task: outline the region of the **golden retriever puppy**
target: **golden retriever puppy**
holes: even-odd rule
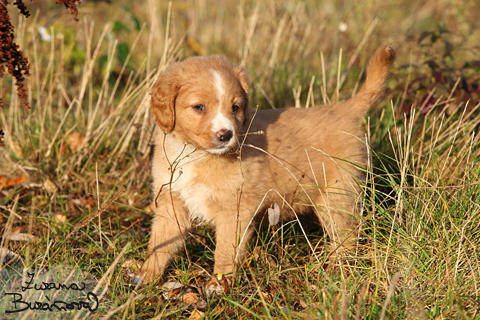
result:
[[[366,81],[359,92],[350,100],[325,106],[264,110],[251,113],[248,94],[248,79],[244,68],[231,63],[223,56],[193,57],[170,65],[160,76],[153,88],[151,104],[157,125],[152,169],[154,218],[148,249],[148,257],[137,278],[152,281],[161,276],[169,262],[182,246],[193,221],[209,223],[216,228],[216,241],[214,274],[232,274],[243,258],[257,218],[276,203],[281,210],[282,220],[309,211],[315,212],[335,246],[344,248],[353,245],[358,235],[359,211],[357,202],[360,190],[359,182],[365,179],[364,170],[367,164],[367,151],[362,121],[372,102],[382,88],[390,67],[395,58],[395,49],[386,46],[378,48],[368,64]]]

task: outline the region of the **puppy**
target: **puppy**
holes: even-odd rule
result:
[[[364,170],[367,164],[367,152],[362,120],[374,99],[381,90],[395,56],[395,50],[390,46],[378,48],[368,64],[366,81],[359,92],[352,99],[339,103],[305,109],[297,108],[263,110],[253,114],[250,108],[248,93],[248,79],[244,67],[232,64],[223,56],[195,57],[171,65],[162,73],[152,89],[151,104],[158,128],[155,138],[155,148],[152,165],[154,218],[148,249],[148,257],[139,274],[144,281],[153,281],[162,275],[168,263],[184,243],[184,239],[195,220],[212,224],[216,231],[216,241],[214,274],[232,274],[245,255],[247,244],[253,232],[256,218],[276,203],[281,208],[282,219],[292,218],[297,214],[309,211],[315,212],[337,249],[353,246],[358,235],[359,213],[357,201],[360,190],[359,182],[366,179]]]

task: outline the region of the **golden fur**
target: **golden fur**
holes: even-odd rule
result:
[[[216,230],[216,241],[214,273],[231,274],[242,260],[257,217],[276,202],[280,207],[284,218],[292,217],[292,213],[315,212],[334,243],[346,245],[357,237],[358,213],[357,199],[360,191],[358,182],[365,179],[364,169],[367,163],[367,153],[362,120],[375,96],[379,93],[395,57],[395,49],[386,46],[378,48],[368,65],[366,82],[356,96],[344,102],[305,109],[295,108],[264,110],[252,115],[247,94],[248,80],[244,68],[228,62],[223,56],[195,57],[171,65],[161,74],[152,91],[152,110],[159,128],[156,133],[152,172],[153,177],[154,213],[152,231],[148,250],[150,254],[139,275],[147,281],[154,280],[162,275],[168,263],[182,245],[194,219],[212,224]]]

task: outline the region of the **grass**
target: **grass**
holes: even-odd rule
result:
[[[0,155],[0,176],[4,176],[0,193],[0,222],[3,247],[21,256],[16,265],[32,268],[74,266],[99,283],[98,295],[106,288],[99,311],[89,317],[136,318],[204,318],[450,319],[479,319],[480,244],[479,121],[478,19],[480,7],[472,2],[406,0],[396,5],[384,1],[352,2],[224,1],[220,3],[200,0],[157,4],[153,2],[85,3],[80,9],[80,24],[48,3],[39,3],[32,18],[16,20],[16,40],[30,60],[31,74],[27,81],[31,110],[22,108],[8,75],[1,83],[6,107],[0,114],[0,126],[7,134]],[[326,255],[321,227],[302,222],[316,253],[311,251],[298,222],[259,229],[245,266],[240,270],[230,294],[207,300],[200,294],[194,304],[183,301],[213,272],[213,229],[200,225],[187,242],[188,255],[181,254],[168,269],[164,281],[147,287],[134,287],[127,275],[145,260],[150,221],[150,143],[154,124],[149,109],[149,88],[161,70],[172,61],[199,53],[224,54],[233,62],[244,64],[250,74],[252,103],[262,109],[329,102],[347,98],[360,87],[367,60],[377,46],[388,43],[397,48],[397,58],[385,92],[372,109],[365,123],[372,156],[363,201],[362,233],[357,251],[341,261],[333,273],[322,269]],[[168,280],[184,283],[180,298],[162,299],[162,283]],[[44,42],[36,31],[44,25],[53,39]],[[19,233],[34,236],[34,241],[17,241]],[[3,291],[13,290],[16,283],[8,282]],[[341,22],[347,26],[345,33],[339,30]]]

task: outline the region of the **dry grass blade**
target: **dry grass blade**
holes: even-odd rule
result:
[[[362,286],[360,290],[359,294],[357,298],[355,317],[355,320],[360,320],[362,317],[362,306],[364,302],[365,301],[363,301],[368,289],[368,284],[366,281]]]
[[[1,270],[8,252],[8,250],[3,250],[3,249],[7,247],[8,245],[13,223],[15,218],[15,212],[17,208],[18,204],[19,196],[15,197],[15,202],[10,210],[10,214],[4,229],[3,230],[2,241],[1,239],[0,247],[2,250],[0,254],[0,270]]]
[[[400,273],[398,271],[392,278],[388,293],[384,303],[382,309],[380,320],[382,320],[384,319],[386,315],[386,311],[391,298],[395,291],[396,286],[398,281],[400,277]]]
[[[104,286],[102,293],[98,297],[99,302],[104,296],[108,290],[110,284],[113,276],[113,272],[126,252],[127,252],[131,245],[131,242],[128,242],[112,263],[99,281],[98,283],[92,291],[95,294]],[[91,314],[89,310],[83,319],[87,319]],[[80,318],[81,312],[79,312],[74,319],[76,320]],[[131,303],[133,299],[129,299]],[[132,293],[130,297],[134,294]]]
[[[109,311],[106,315],[102,317],[103,320],[107,320],[109,319],[117,313],[122,310],[123,310],[132,304],[141,299],[145,297],[145,296],[140,294],[133,297],[123,304],[114,309]]]
[[[85,218],[77,224],[73,230],[67,235],[64,241],[68,240],[70,237],[88,224],[101,214],[107,210],[118,198],[125,190],[125,188],[121,188],[118,192],[113,195],[111,199],[98,210],[96,212]]]

